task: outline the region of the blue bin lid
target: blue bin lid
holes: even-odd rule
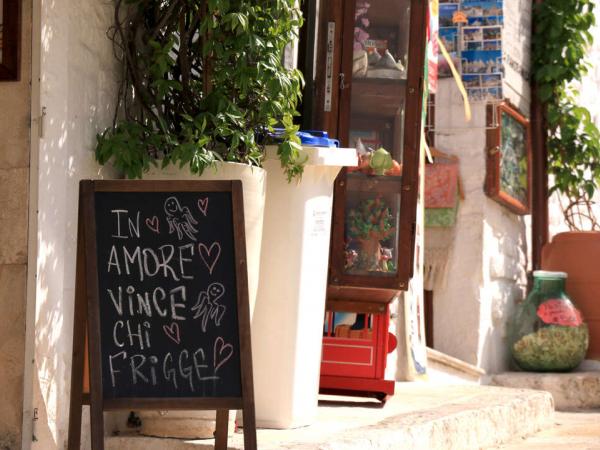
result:
[[[320,147],[339,147],[339,141],[328,137],[328,133],[326,131],[316,130],[303,130],[296,133],[300,139],[302,144],[309,146]],[[283,134],[283,129],[275,128],[273,133],[271,135],[276,138]]]
[[[302,144],[313,146],[322,147],[339,147],[339,140],[328,138],[328,134],[326,131],[310,130],[305,131],[300,131],[296,134],[300,137]]]

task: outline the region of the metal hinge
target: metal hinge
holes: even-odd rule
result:
[[[32,122],[36,123],[37,121],[38,127],[38,137],[41,139],[45,138],[44,137],[45,125],[45,118],[47,114],[47,110],[46,106],[41,107],[41,112],[40,116],[32,118]]]

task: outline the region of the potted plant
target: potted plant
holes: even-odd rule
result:
[[[201,2],[185,0],[115,0],[115,22],[109,34],[113,42],[115,54],[122,64],[122,83],[119,90],[113,126],[97,136],[96,158],[102,164],[110,163],[128,178],[143,178],[241,179],[243,184],[251,314],[258,284],[265,190],[265,172],[261,169],[265,156],[265,146],[274,126],[279,126],[277,154],[286,177],[290,180],[301,175],[303,170],[299,141],[293,119],[300,96],[303,80],[300,71],[284,67],[282,57],[285,46],[295,38],[303,20],[295,0],[271,2],[216,0]],[[185,424],[179,436],[197,437],[201,430],[191,430]],[[163,434],[156,427],[151,434]]]
[[[282,127],[278,154],[283,168],[290,179],[302,173],[302,164],[298,162],[299,141],[295,134],[297,129],[292,120],[300,97],[303,80],[300,71],[283,67],[282,56],[285,46],[294,39],[302,22],[301,13],[292,0],[262,4],[246,1],[217,0],[206,2],[135,0],[117,0],[115,6],[115,23],[111,33],[116,54],[122,62],[123,74],[113,126],[99,135],[96,156],[101,165],[110,162],[129,178],[141,178],[150,167],[159,164],[163,169],[170,164],[188,167],[192,174],[201,174],[218,162],[234,162],[260,167],[264,158],[265,139],[276,124]]]
[[[98,136],[96,158],[102,164],[110,163],[128,178],[171,178],[176,177],[238,179],[243,181],[249,266],[258,268],[261,239],[265,189],[264,184],[265,173],[260,169],[265,157],[265,145],[275,125],[282,129],[278,131],[278,157],[288,180],[301,175],[303,169],[299,141],[293,119],[300,96],[303,80],[300,71],[283,67],[282,56],[285,46],[295,38],[302,21],[301,14],[293,0],[263,3],[222,0],[208,2],[137,0],[115,2],[115,23],[109,34],[114,44],[115,53],[121,62],[123,74],[113,125]],[[249,273],[251,299],[256,290],[257,275]]]
[[[584,58],[593,40],[590,29],[594,24],[593,2],[586,0],[578,0],[568,4],[558,1],[542,2],[536,5],[534,16],[535,25],[533,39],[533,76],[537,86],[537,94],[545,109],[545,118],[547,125],[548,170],[554,183],[550,192],[557,192],[563,201],[563,213],[570,232],[557,234],[542,250],[542,268],[568,272],[566,289],[581,309],[590,329],[590,344],[587,357],[600,358],[600,309],[598,275],[597,267],[600,260],[600,231],[593,207],[593,201],[600,179],[600,132],[594,123],[588,110],[579,104],[580,95],[577,88],[589,66]]]

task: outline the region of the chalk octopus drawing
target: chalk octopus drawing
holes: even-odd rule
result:
[[[192,308],[195,314],[194,314],[193,319],[201,319],[201,328],[203,332],[206,332],[209,320],[213,321],[217,327],[220,326],[221,321],[226,311],[226,307],[218,303],[218,300],[225,294],[225,288],[221,283],[215,282],[209,285],[206,291],[200,292],[197,302]]]
[[[188,207],[182,207],[177,198],[172,196],[166,199],[164,206],[164,208],[166,215],[166,219],[169,225],[169,234],[171,234],[175,231],[179,239],[182,239],[184,234],[195,242],[196,238],[193,233],[197,233],[199,231],[193,226],[199,224],[192,215]]]

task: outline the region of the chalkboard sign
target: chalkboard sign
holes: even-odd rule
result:
[[[80,423],[71,423],[85,399],[80,393],[83,361],[81,347],[88,335],[92,425],[98,435],[102,429],[101,412],[105,409],[140,408],[178,409],[210,409],[223,410],[244,408],[244,422],[248,426],[246,414],[250,414],[250,422],[255,446],[254,414],[253,403],[248,304],[241,183],[237,181],[207,182],[197,181],[82,181],[80,189],[80,211],[77,284],[74,337],[70,436],[80,432]],[[97,448],[102,448],[103,438],[97,437]],[[248,448],[253,448],[253,439],[249,437]]]

